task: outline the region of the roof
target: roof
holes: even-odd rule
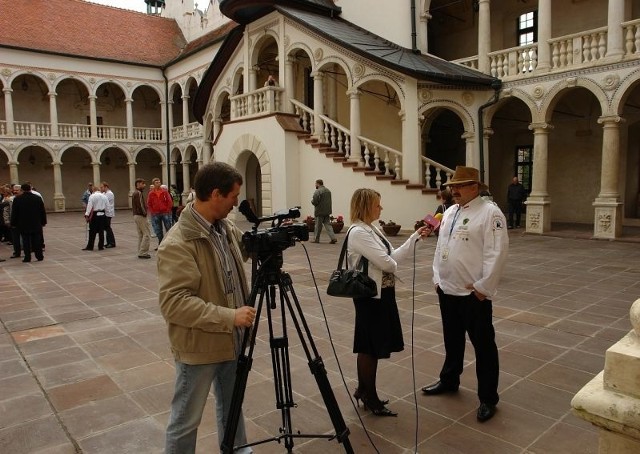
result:
[[[222,0],[220,4],[220,11],[226,16],[241,24],[247,24],[273,11],[277,5],[282,5],[291,6],[298,9],[317,12],[322,14],[335,15],[341,13],[341,8],[335,5],[334,0]]]
[[[90,58],[109,60],[141,65],[162,66],[179,56],[187,42],[175,20],[87,2],[80,0],[0,0],[0,47],[13,48]]]
[[[330,17],[282,6],[277,6],[276,10],[293,20],[341,46],[382,65],[393,69],[401,73],[414,77],[420,81],[428,81],[446,84],[467,84],[485,86],[491,86],[497,79],[462,65],[450,62],[429,54],[416,53],[411,50],[400,46],[357,26],[339,17]]]
[[[227,35],[232,29],[238,25],[234,21],[229,21],[220,27],[190,42],[185,46],[178,58],[182,58],[192,54],[216,42]]]

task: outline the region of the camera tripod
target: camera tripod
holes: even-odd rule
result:
[[[319,438],[336,439],[343,444],[345,452],[352,454],[353,450],[348,437],[349,433],[330,385],[324,363],[319,355],[295,293],[290,275],[281,270],[283,260],[281,251],[271,253],[261,259],[254,256],[252,268],[253,284],[248,304],[256,308],[256,316],[254,326],[245,330],[238,360],[237,370],[229,415],[221,447],[223,454],[232,454],[235,449],[257,445],[273,441],[284,443],[288,453],[292,452],[295,438]],[[265,299],[272,364],[274,375],[276,406],[281,412],[282,421],[279,435],[242,446],[233,446],[245,393],[248,375],[251,368],[256,336],[258,331],[260,316]],[[335,431],[334,435],[293,433],[291,408],[296,406],[293,396],[287,333],[287,323],[285,307],[288,310],[307,358],[310,370],[315,378]],[[272,312],[276,310],[276,289],[279,293],[282,332],[280,337],[274,336],[273,316]]]

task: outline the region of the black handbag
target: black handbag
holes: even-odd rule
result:
[[[343,243],[340,255],[337,269],[331,275],[327,289],[327,294],[331,296],[350,298],[362,298],[373,297],[377,295],[377,286],[375,281],[368,276],[368,261],[363,255],[362,259],[363,265],[363,270],[359,271],[355,269],[348,269],[348,264],[345,259],[346,255],[349,230]],[[345,269],[341,268],[345,262]]]

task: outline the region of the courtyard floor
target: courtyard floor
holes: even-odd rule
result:
[[[328,297],[325,291],[328,277],[336,265],[340,244],[330,245],[324,233],[320,244],[305,243],[285,250],[283,270],[291,274],[294,287],[346,424],[351,432],[349,439],[356,453],[375,453],[367,433],[381,454],[413,453],[417,442],[418,453],[597,453],[597,429],[572,415],[570,402],[574,394],[603,369],[605,351],[630,331],[629,308],[640,295],[640,243],[525,235],[522,230],[510,230],[511,244],[508,268],[494,302],[494,318],[501,363],[500,390],[501,400],[495,418],[481,425],[474,416],[477,406],[474,354],[470,344],[459,394],[425,398],[419,388],[436,380],[444,357],[439,312],[431,280],[431,263],[436,239],[430,237],[417,252],[414,263],[402,264],[397,294],[404,330],[405,350],[379,363],[378,391],[399,414],[397,418],[380,418],[354,405],[350,398],[356,382],[355,356],[352,352],[354,309],[350,300]],[[151,261],[136,258],[134,225],[129,212],[120,210],[113,222],[118,247],[102,251],[84,252],[86,226],[80,213],[51,214],[45,231],[46,245],[45,261],[26,264],[10,257],[12,247],[0,244],[0,308],[0,453],[85,454],[162,453],[175,373],[164,323],[158,309],[155,253]],[[267,324],[261,323],[243,405],[250,442],[278,436],[282,416],[276,406]],[[330,434],[334,430],[292,323],[288,322],[293,390],[296,407],[291,410],[293,429],[304,434]],[[217,452],[217,436],[211,396],[199,432],[198,453]],[[296,438],[294,453],[343,452],[338,442],[319,438]],[[256,453],[286,453],[284,445],[272,441],[253,447]],[[395,245],[407,238],[406,232],[392,239]]]

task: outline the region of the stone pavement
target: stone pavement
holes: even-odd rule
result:
[[[477,405],[473,349],[469,346],[460,394],[449,396],[425,397],[413,392],[436,379],[444,356],[437,302],[430,280],[434,241],[431,237],[415,256],[415,283],[412,263],[402,265],[397,293],[405,334],[406,350],[380,362],[378,381],[379,394],[390,400],[389,407],[399,413],[398,418],[379,418],[352,405],[349,396],[355,386],[355,357],[351,350],[354,314],[351,301],[326,296],[327,277],[336,265],[339,245],[330,245],[325,234],[320,244],[297,245],[284,251],[284,270],[292,275],[294,286],[350,433],[350,441],[356,453],[373,453],[358,414],[380,453],[413,453],[417,437],[417,453],[597,453],[597,430],[571,414],[570,401],[575,392],[603,368],[605,350],[630,331],[629,307],[640,295],[640,244],[523,235],[521,230],[512,230],[508,270],[493,305],[501,363],[500,402],[497,415],[484,425],[474,419]],[[46,231],[46,260],[27,264],[9,258],[11,247],[0,245],[0,292],[0,453],[82,454],[162,453],[174,376],[164,324],[157,305],[156,260],[139,260],[134,251],[134,227],[129,212],[118,212],[114,224],[118,248],[91,252],[80,251],[85,243],[85,223],[79,213],[51,214]],[[251,442],[278,435],[282,415],[275,407],[267,324],[261,323],[244,405]],[[296,407],[291,411],[294,429],[306,434],[332,433],[332,426],[293,326],[289,323],[291,364]],[[211,398],[199,431],[198,453],[217,452],[215,420]],[[343,452],[335,440],[296,439],[294,453]],[[254,447],[256,453],[286,453],[284,446],[271,442]],[[330,341],[333,341],[344,379],[343,383]],[[393,239],[394,245],[406,238],[406,233]],[[313,277],[317,282],[322,305],[318,300]],[[309,251],[312,274],[304,252]]]

